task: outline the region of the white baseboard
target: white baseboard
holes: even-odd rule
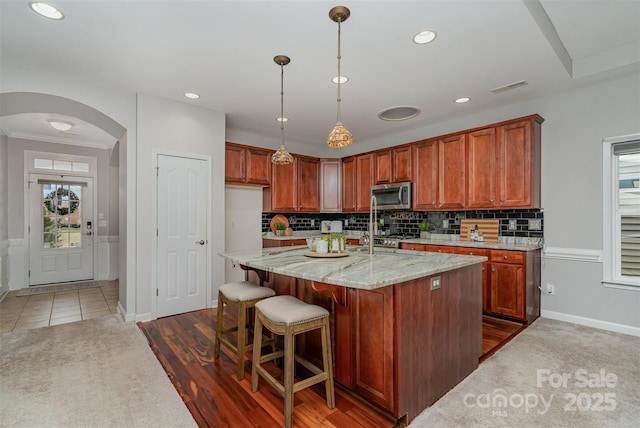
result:
[[[148,313],[136,314],[135,317],[135,322],[146,322],[151,321],[157,319],[157,317],[154,317],[150,312]]]
[[[568,314],[545,310],[541,310],[541,317],[546,318],[573,323],[599,329],[640,337],[640,328],[621,324],[604,321]]]
[[[134,322],[135,318],[134,314],[127,314],[123,307],[122,306],[120,301],[119,300],[117,306],[118,314],[120,315],[124,322]]]

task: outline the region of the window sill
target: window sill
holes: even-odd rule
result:
[[[603,280],[602,283],[606,288],[612,288],[640,292],[640,281],[633,281],[611,280]]]

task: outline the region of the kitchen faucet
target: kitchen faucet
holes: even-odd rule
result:
[[[369,224],[369,254],[372,255],[374,254],[374,246],[373,244],[374,240],[374,236],[377,235],[377,199],[375,195],[372,195],[370,201]]]

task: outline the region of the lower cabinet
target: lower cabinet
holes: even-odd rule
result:
[[[291,246],[302,245],[306,245],[306,239],[273,239],[263,238],[263,243],[262,248],[278,247]]]
[[[483,313],[499,316],[526,323],[530,323],[540,316],[541,258],[541,250],[525,251],[480,249],[480,248],[422,244],[418,243],[401,243],[401,249],[447,253],[465,254],[488,257],[488,261],[483,263],[482,271]]]

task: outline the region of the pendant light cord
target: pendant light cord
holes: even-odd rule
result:
[[[341,66],[340,68],[341,62],[341,19],[338,19],[338,53],[337,57],[338,69],[337,95],[337,122],[341,122]]]
[[[284,64],[281,63],[281,108],[280,123],[281,132],[282,144],[284,147],[284,120],[283,109],[284,87],[284,81],[283,77],[284,73]]]

